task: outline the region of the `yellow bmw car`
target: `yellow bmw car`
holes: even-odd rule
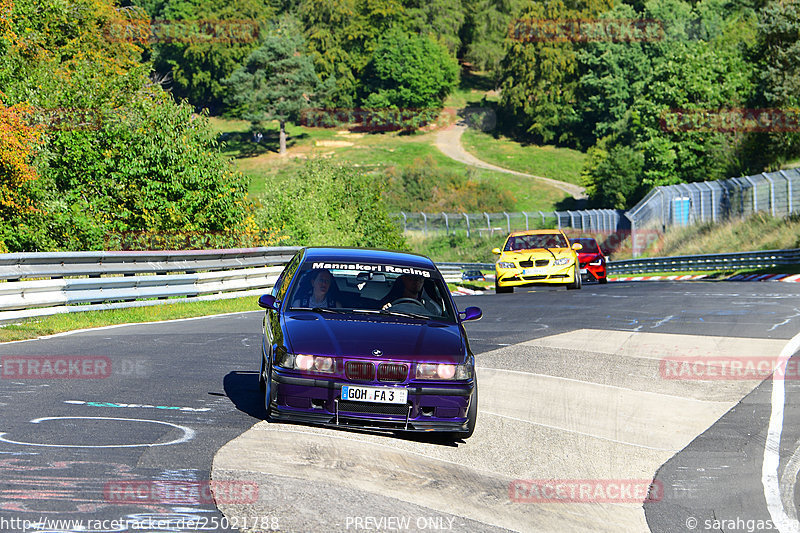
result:
[[[578,242],[571,246],[565,234],[559,230],[531,230],[510,233],[501,252],[499,248],[491,250],[499,256],[495,266],[496,274],[495,288],[497,293],[511,293],[516,286],[543,284],[555,284],[564,285],[569,289],[581,289],[581,276],[576,252],[583,248]]]

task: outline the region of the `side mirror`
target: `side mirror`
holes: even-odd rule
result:
[[[265,309],[278,310],[280,302],[275,299],[275,297],[269,294],[264,294],[259,298],[258,303],[259,306]]]
[[[574,243],[571,247],[573,250],[578,251],[582,250],[583,248],[582,244],[578,243]]]
[[[461,316],[461,321],[477,320],[482,317],[482,310],[477,307],[470,306],[466,308],[458,314]]]
[[[501,254],[501,252],[500,248],[494,248],[493,250],[492,248],[492,253],[495,254]]]

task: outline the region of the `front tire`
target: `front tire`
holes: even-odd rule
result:
[[[576,263],[574,274],[574,282],[566,285],[568,290],[575,290],[580,289],[582,285],[581,282],[581,276],[579,268]]]
[[[478,397],[478,392],[477,379],[475,379],[473,390],[470,400],[470,404],[467,415],[468,418],[467,429],[466,433],[461,434],[461,438],[466,439],[473,435],[475,428],[477,419]]]
[[[509,287],[504,287],[500,285],[496,280],[495,282],[495,290],[497,294],[508,293],[513,293],[514,289],[513,285]]]
[[[262,355],[262,369],[259,375],[259,386],[263,394],[266,414],[265,420],[271,420],[272,416],[272,405],[275,393],[271,376],[272,371],[271,366]]]

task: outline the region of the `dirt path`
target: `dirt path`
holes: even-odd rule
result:
[[[439,131],[436,136],[436,146],[445,155],[464,164],[480,168],[531,178],[559,189],[568,193],[576,199],[583,199],[587,198],[584,187],[552,179],[520,172],[504,168],[488,163],[477,158],[465,150],[461,143],[461,136],[468,127],[463,121],[459,122]]]

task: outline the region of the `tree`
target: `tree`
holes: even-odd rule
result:
[[[0,219],[9,219],[30,212],[33,208],[31,199],[24,194],[23,189],[33,180],[37,178],[37,171],[32,162],[34,149],[41,140],[41,127],[31,127],[26,120],[32,113],[30,106],[22,104],[6,108],[0,100]]]
[[[642,183],[640,178],[644,165],[644,155],[628,146],[619,145],[606,149],[605,142],[601,141],[598,145],[589,149],[587,165],[582,172],[582,177],[589,197],[593,205],[604,208],[626,209],[632,207],[635,202],[642,194]]]
[[[462,42],[459,33],[465,19],[465,9],[461,0],[405,0],[406,21],[404,25],[409,33],[429,37],[443,44],[452,55],[456,55],[462,46]]]
[[[122,232],[150,231],[175,232],[221,232],[233,241],[252,230],[253,210],[246,198],[246,182],[219,153],[213,133],[204,117],[194,115],[191,105],[174,103],[171,96],[148,80],[149,64],[142,62],[141,49],[133,40],[112,38],[108,28],[123,27],[131,22],[125,9],[119,10],[113,0],[76,0],[70,3],[15,0],[11,31],[25,37],[12,43],[0,67],[0,90],[10,109],[29,108],[28,119],[39,126],[40,137],[36,143],[18,143],[20,157],[33,146],[35,152],[17,160],[33,166],[36,176],[17,189],[36,209],[0,214],[0,240],[12,251],[97,249],[110,246],[109,237]],[[21,126],[10,131],[25,132]]]
[[[286,136],[285,125],[287,121],[298,122],[302,110],[309,107],[317,93],[323,89],[310,57],[303,54],[303,37],[295,21],[285,18],[279,26],[267,36],[262,45],[251,53],[243,66],[233,73],[227,82],[230,92],[229,100],[233,113],[255,123],[272,120],[278,120],[280,127],[280,152],[283,156],[286,152]]]
[[[273,14],[272,6],[265,0],[172,0],[168,2],[154,2],[150,0],[138,0],[137,4],[147,9],[152,20],[152,52],[154,69],[159,76],[170,81],[169,87],[177,99],[185,98],[198,109],[206,107],[217,112],[223,107],[226,88],[222,81],[240,67],[251,51],[258,46],[260,30],[266,26]]]
[[[500,66],[501,111],[505,116],[510,130],[540,142],[574,143],[573,132],[579,120],[578,113],[575,108],[578,72],[578,53],[581,43],[573,41],[571,36],[557,33],[552,37],[526,42],[524,30],[519,36],[507,40],[506,54]],[[585,18],[594,18],[610,7],[607,0],[590,0],[566,3],[561,0],[554,0],[543,4],[531,3],[520,14],[519,28],[524,29],[527,23],[536,28],[537,21],[575,20]]]
[[[501,62],[505,54],[505,42],[509,34],[509,28],[513,22],[514,17],[525,4],[525,0],[464,0],[465,20],[460,31],[460,35],[463,46],[463,59],[479,69],[492,71],[494,77],[498,75]]]
[[[772,0],[759,10],[756,41],[757,45],[753,55],[757,62],[758,90],[753,99],[753,106],[786,110],[800,108],[800,5],[796,2],[787,2]],[[794,131],[754,133],[747,138],[746,154],[765,167],[778,168],[780,164],[800,155],[800,132]]]
[[[381,40],[370,61],[360,79],[360,93],[362,101],[368,108],[413,109],[441,109],[444,99],[457,84],[459,73],[457,61],[449,53],[445,47],[432,41],[426,37],[414,36],[397,30],[390,33]]]
[[[358,77],[372,56],[380,38],[395,27],[404,28],[408,21],[407,13],[400,0],[300,0],[297,9],[297,15],[302,23],[308,51],[313,59],[317,73],[324,79],[335,78],[335,88],[329,96],[330,103],[338,107],[351,107],[355,106]]]

